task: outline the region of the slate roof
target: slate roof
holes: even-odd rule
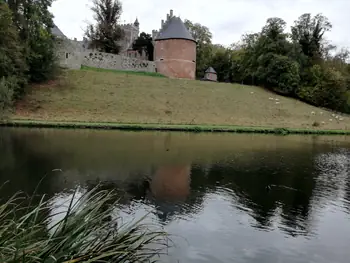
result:
[[[216,71],[211,67],[210,67],[204,72],[207,73],[212,73],[216,74]]]
[[[181,18],[177,17],[172,17],[166,24],[162,30],[159,33],[155,40],[156,41],[160,40],[175,39],[182,39],[191,40],[195,42],[196,42],[182,21]]]
[[[56,36],[57,37],[66,38],[66,37],[59,28],[55,25],[54,26],[51,30],[52,35]]]

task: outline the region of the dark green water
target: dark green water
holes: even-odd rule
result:
[[[8,196],[19,190],[32,193],[45,174],[38,191],[56,199],[57,203],[70,199],[72,190],[79,186],[82,192],[104,181],[106,187],[118,189],[122,197],[120,203],[125,220],[142,217],[146,212],[151,212],[147,219],[162,226],[173,235],[175,246],[169,249],[169,256],[162,258],[162,262],[183,262],[187,263],[212,262],[249,262],[264,263],[285,262],[348,263],[350,259],[350,137],[245,135],[239,134],[198,134],[155,132],[136,132],[35,129],[2,129],[0,131],[0,182],[10,181],[0,192],[2,197]]]

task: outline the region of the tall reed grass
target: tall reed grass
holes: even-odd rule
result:
[[[116,219],[112,216],[115,211],[117,199],[115,193],[105,190],[94,189],[77,198],[75,191],[66,210],[60,213],[62,219],[57,220],[58,213],[52,215],[52,199],[45,200],[44,195],[36,205],[28,204],[28,201],[19,194],[15,195],[8,200],[1,202],[0,211],[0,263],[53,263],[57,262],[64,263],[95,262],[155,262],[168,246],[168,237],[166,233],[144,222],[144,218],[127,225],[119,225]],[[48,222],[54,222],[51,226]]]

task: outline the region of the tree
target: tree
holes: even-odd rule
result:
[[[102,52],[117,54],[119,54],[121,48],[120,41],[124,36],[124,31],[118,23],[122,12],[122,4],[117,0],[93,0],[93,6],[91,9],[93,12],[96,23],[95,25],[91,24],[88,27],[85,33],[86,37],[90,40],[90,48],[95,48]]]
[[[23,53],[23,48],[21,44],[17,29],[12,20],[12,13],[6,3],[0,1],[0,73],[0,115],[6,111],[12,104],[14,97],[19,93],[26,83],[26,79],[25,72],[27,69]]]
[[[211,55],[209,64],[215,69],[217,73],[217,77],[218,81],[222,82],[225,81],[232,81],[232,73],[231,75],[232,69],[231,54],[231,50],[223,46],[219,45],[213,45],[212,50],[212,55]]]
[[[133,46],[133,50],[138,50],[141,55],[143,51],[145,52],[148,58],[148,60],[152,61],[155,59],[153,58],[154,52],[154,47],[152,42],[152,38],[150,34],[146,34],[145,32],[142,32],[138,38],[134,41]]]
[[[200,78],[204,76],[205,71],[210,65],[211,56],[212,52],[212,34],[209,29],[209,28],[198,23],[194,23],[189,20],[186,19],[184,23],[193,37],[197,43],[196,51],[197,55],[196,62],[196,74],[197,78]]]
[[[51,33],[51,29],[53,26],[52,13],[48,10],[51,5],[53,0],[38,0],[34,1],[30,0],[8,0],[7,2],[13,14],[13,19],[19,33],[20,40],[24,48],[24,54],[27,59],[29,80],[31,81],[38,82],[47,80],[53,77],[56,72],[57,67],[54,44],[54,39]]]
[[[321,59],[325,57],[331,47],[329,46],[324,37],[325,33],[331,30],[332,26],[327,17],[319,14],[313,17],[308,12],[299,17],[291,28],[292,36],[293,41],[299,44],[301,53],[308,58],[308,64],[305,66],[309,66],[320,62]]]

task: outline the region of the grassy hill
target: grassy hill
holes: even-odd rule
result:
[[[261,88],[234,84],[218,83],[164,78],[157,75],[137,74],[99,70],[72,70],[66,72],[60,80],[51,83],[31,87],[26,97],[16,105],[16,112],[11,116],[12,120],[50,121],[79,122],[155,124],[167,124],[228,125],[232,126],[313,129],[326,130],[330,129],[345,130],[350,130],[350,116],[345,116],[312,106],[296,100],[276,95]]]

